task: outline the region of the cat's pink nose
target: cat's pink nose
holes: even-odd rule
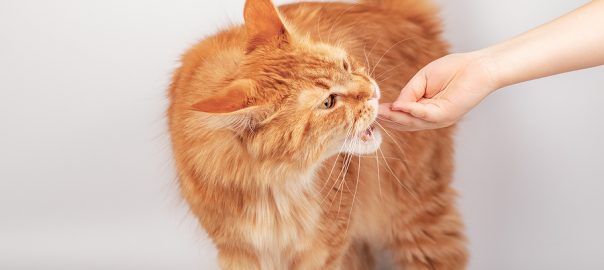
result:
[[[372,92],[371,99],[380,99],[381,96],[380,89],[376,82],[372,80],[371,82],[372,88]]]

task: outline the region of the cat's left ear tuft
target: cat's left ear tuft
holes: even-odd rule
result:
[[[267,111],[265,106],[260,106],[250,103],[250,95],[253,91],[254,85],[252,81],[247,79],[240,79],[233,82],[219,92],[196,103],[190,108],[194,111],[203,113],[196,115],[205,127],[213,129],[229,129],[238,133],[242,133],[247,130],[252,129],[266,116]]]
[[[273,4],[271,0],[247,0],[245,4],[244,13],[245,24],[248,35],[248,41],[247,50],[248,52],[252,51],[258,47],[266,44],[274,40],[286,41],[288,37],[288,33],[277,8]]]
[[[245,108],[249,106],[248,101],[249,94],[253,86],[250,80],[242,79],[233,82],[227,87],[218,93],[210,97],[204,99],[194,104],[191,108],[197,111],[208,113],[231,113]]]

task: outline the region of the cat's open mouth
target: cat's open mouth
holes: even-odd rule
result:
[[[382,141],[382,137],[380,131],[376,127],[376,123],[372,123],[369,127],[357,133],[354,137],[349,140],[345,140],[344,148],[344,152],[355,154],[369,154],[375,152],[379,147]]]
[[[374,140],[375,139],[374,132],[375,128],[374,124],[371,124],[368,128],[360,132],[359,135],[358,135],[361,141],[366,143]]]

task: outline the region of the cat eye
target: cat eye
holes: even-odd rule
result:
[[[335,94],[331,94],[330,96],[323,101],[320,107],[322,109],[330,109],[334,107],[335,103]]]
[[[342,65],[344,66],[341,66],[345,69],[343,70],[350,71],[350,63],[349,65],[348,61],[344,60]]]

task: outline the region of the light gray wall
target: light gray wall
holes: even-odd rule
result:
[[[215,269],[214,250],[184,206],[175,186],[164,116],[166,88],[180,53],[200,38],[231,22],[241,22],[242,0],[205,1],[201,0],[153,1],[131,0],[79,1],[3,0],[0,7],[0,269]],[[517,85],[494,94],[465,118],[458,130],[457,185],[461,194],[460,204],[467,222],[472,254],[471,269],[602,269],[604,265],[604,195],[604,141],[604,109],[600,105],[604,97],[604,68],[600,67]],[[477,49],[515,35],[581,5],[586,1],[552,0],[519,1],[471,0],[441,1],[448,39],[456,52]]]
[[[600,103],[604,98],[604,67],[560,75],[509,87],[494,94],[468,115],[460,126],[457,149],[457,185],[461,193],[461,203],[472,245],[472,269],[604,269],[604,195],[604,120],[604,109]],[[454,51],[464,51],[480,48],[510,37],[557,17],[588,1],[558,1],[538,0],[524,1],[466,0],[444,2],[443,14],[447,26],[446,37],[452,42]]]

